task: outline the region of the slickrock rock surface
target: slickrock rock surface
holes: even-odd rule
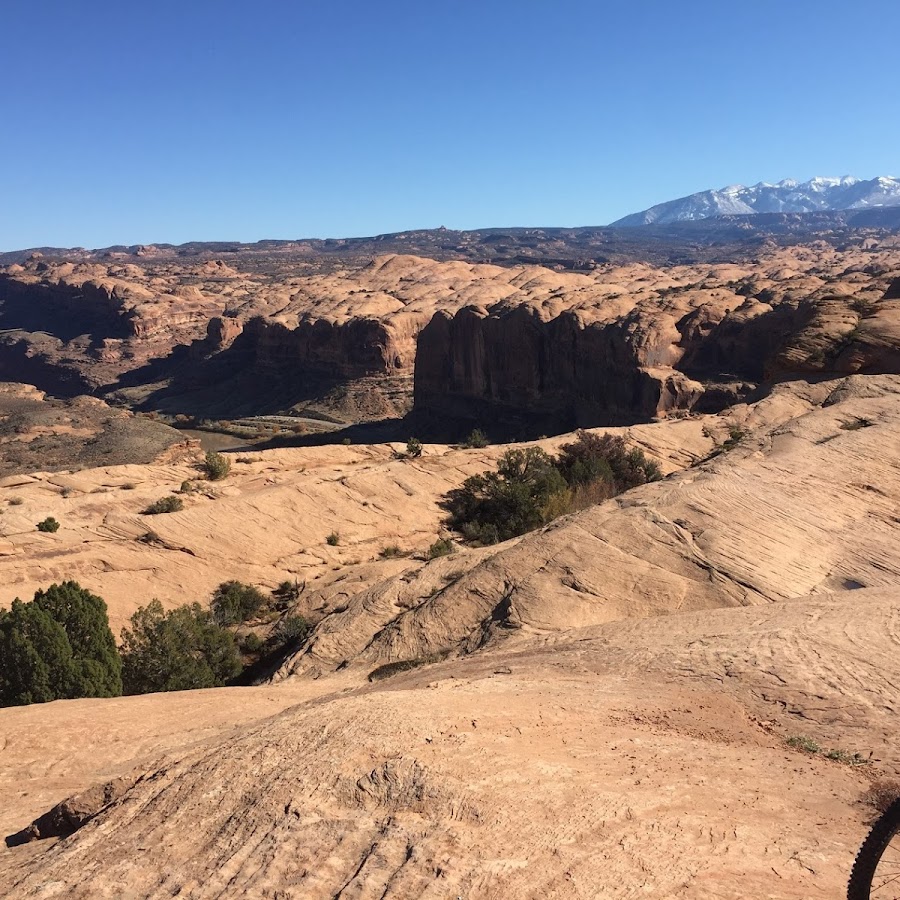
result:
[[[143,762],[136,785],[70,838],[1,851],[0,890],[15,897],[229,897],[542,898],[546,897],[827,898],[839,896],[869,813],[859,802],[868,780],[864,770],[790,750],[785,736],[836,737],[836,747],[880,754],[897,676],[896,636],[891,626],[898,600],[885,592],[860,590],[852,603],[832,597],[746,609],[679,615],[627,625],[582,629],[398,676],[383,684],[302,699],[291,686],[98,702],[80,701],[19,710],[4,755],[14,760],[38,723],[48,728],[54,712],[93,748],[112,726],[121,744],[134,732],[144,749],[158,740],[167,758]],[[201,699],[240,697],[221,709],[221,717],[250,724],[245,703],[282,704],[285,690],[298,705],[230,736],[209,735],[192,748],[175,744],[174,729],[185,727],[185,742],[201,737],[209,708],[197,707]],[[109,723],[110,711],[131,703],[133,715]],[[62,762],[60,749],[49,749],[45,765],[52,770]],[[107,777],[120,770],[101,749]],[[42,782],[30,775],[17,786],[17,792]]]
[[[137,780],[72,836],[0,850],[0,895],[20,897],[220,897],[543,898],[547,897],[830,898],[840,895],[872,811],[861,800],[872,778],[900,775],[895,703],[900,671],[896,619],[900,612],[900,376],[855,375],[824,381],[783,383],[765,398],[715,414],[628,428],[628,437],[662,460],[669,476],[499,547],[460,551],[440,559],[374,560],[384,543],[424,550],[440,528],[439,493],[489,465],[504,448],[466,451],[431,445],[419,460],[393,460],[389,446],[266,451],[234,467],[217,500],[191,495],[186,511],[152,518],[163,547],[136,541],[139,505],[166,492],[190,471],[186,464],[89,470],[70,477],[69,516],[79,536],[67,537],[63,507],[50,508],[64,527],[37,549],[24,530],[11,536],[4,584],[41,585],[64,574],[105,595],[119,617],[147,597],[126,596],[124,585],[173,586],[166,602],[189,600],[228,576],[267,584],[304,570],[311,580],[303,601],[320,607],[320,620],[305,648],[288,661],[271,686],[101,701],[71,701],[0,712],[0,810],[10,835],[63,800],[118,777]],[[27,504],[50,496],[49,476],[15,486]],[[791,749],[791,736],[815,741],[836,758]],[[90,490],[142,475],[138,488],[95,495]],[[367,678],[388,662],[407,662],[414,669]],[[323,537],[337,525],[342,541],[328,548]],[[854,754],[869,762],[861,767],[840,762]],[[189,586],[176,599],[176,578]],[[550,450],[566,438],[541,441]]]
[[[155,465],[105,467],[70,473],[34,473],[0,480],[0,605],[7,606],[16,595],[24,599],[55,579],[74,578],[106,599],[114,629],[120,628],[136,608],[155,597],[168,606],[207,598],[217,584],[232,578],[273,588],[286,579],[306,581],[313,608],[333,609],[367,585],[422,564],[413,558],[381,559],[379,553],[386,545],[421,554],[439,537],[446,513],[437,505],[445,493],[469,476],[490,468],[506,447],[495,446],[480,450],[461,450],[430,444],[419,459],[397,459],[403,445],[297,448],[231,455],[232,473],[221,482],[206,482],[198,468],[199,450]],[[714,448],[714,440],[704,434],[704,418],[671,423],[665,430],[643,425],[627,431],[668,471],[690,465]],[[180,494],[184,511],[150,516],[140,514],[150,503],[179,491],[190,480],[197,490]],[[39,533],[35,524],[50,515],[62,524],[55,534]],[[550,451],[567,439],[563,437],[540,442]],[[325,543],[332,531],[340,535],[336,547]],[[709,416],[710,428],[719,421]]]
[[[900,377],[852,377],[834,382],[785,385],[756,405],[734,407],[727,416],[732,428],[746,434],[735,449],[655,484],[646,485],[519,539],[466,571],[444,559],[412,575],[372,586],[322,621],[307,648],[284,668],[285,673],[326,671],[349,661],[363,667],[472,649],[521,631],[560,629],[695,610],[789,601],[809,594],[900,585],[900,483],[896,448],[900,447]],[[727,433],[723,419],[707,417],[707,433],[715,421]]]
[[[412,405],[414,369],[416,410],[437,429],[446,418],[495,422],[527,423],[531,436],[586,425],[630,424],[697,405],[712,412],[745,397],[759,382],[821,374],[898,372],[900,307],[887,291],[900,272],[900,251],[888,242],[850,242],[838,249],[824,242],[788,247],[769,246],[738,262],[657,267],[646,263],[600,264],[582,273],[530,265],[506,267],[390,254],[321,272],[302,254],[271,269],[240,269],[241,259],[194,261],[153,255],[139,261],[46,262],[40,258],[0,270],[0,374],[66,395],[95,389],[169,411],[221,416],[313,406],[354,421],[403,415]]]

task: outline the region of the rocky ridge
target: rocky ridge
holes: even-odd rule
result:
[[[321,602],[337,587],[341,596],[273,686],[105,701],[74,701],[0,712],[4,737],[3,818],[12,833],[63,799],[46,785],[78,795],[93,784],[123,777],[128,785],[71,837],[4,850],[0,892],[25,898],[135,896],[305,896],[629,897],[641,890],[669,897],[833,897],[841,891],[868,815],[861,801],[871,779],[900,770],[894,745],[897,644],[900,472],[891,452],[900,438],[900,377],[854,375],[828,381],[785,383],[761,400],[712,415],[638,426],[628,436],[667,461],[669,476],[504,545],[440,558],[350,563],[369,539],[365,525],[346,525],[344,583],[308,588]],[[270,479],[295,468],[301,456],[344,454],[336,481],[372,503],[404,482],[412,492],[393,512],[418,504],[439,466],[457,478],[489,462],[484,452],[428,448],[419,460],[390,460],[375,447],[267,451],[253,467]],[[221,537],[247,519],[248,501],[260,509],[299,490],[249,491],[256,475],[236,475],[243,498],[212,500]],[[797,735],[870,761],[859,767],[790,749],[784,740]],[[372,669],[392,660],[417,667],[370,683]],[[361,500],[337,513],[349,524],[366,508]],[[74,748],[60,746],[54,722],[73,736]],[[32,556],[49,574],[53,558]]]
[[[312,274],[305,262],[274,274],[238,270],[218,260],[189,266],[161,259],[148,266],[32,262],[8,268],[0,278],[1,319],[9,326],[0,363],[64,394],[90,389],[151,408],[211,416],[325,409],[349,421],[403,416],[414,403],[428,427],[453,419],[511,421],[513,435],[526,409],[535,434],[589,425],[637,422],[696,405],[713,410],[744,396],[759,382],[800,375],[897,371],[896,311],[886,290],[900,272],[900,252],[888,246],[836,248],[824,244],[768,250],[754,261],[706,266],[600,265],[587,274],[532,266],[504,267],[403,256],[378,257],[361,267]],[[52,319],[77,298],[81,313],[53,331]]]
[[[762,213],[806,213],[822,211],[879,209],[900,206],[900,179],[885,176],[864,180],[850,176],[837,178],[814,178],[801,183],[789,178],[775,184],[761,182],[753,186],[733,185],[717,190],[702,191],[688,196],[656,205],[644,211],[626,216],[612,223],[612,227],[632,227],[653,224],[669,224],[725,215],[752,215]]]

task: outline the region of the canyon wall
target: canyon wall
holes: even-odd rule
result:
[[[419,337],[415,369],[414,409],[425,430],[445,436],[475,425],[498,437],[533,437],[587,427],[636,424],[681,411],[713,412],[750,397],[759,386],[796,378],[832,377],[841,374],[900,374],[900,302],[895,281],[879,300],[866,296],[747,297],[734,309],[723,303],[704,302],[687,310],[675,304],[663,315],[639,304],[623,315],[592,321],[572,310],[551,318],[527,305],[492,312],[468,306],[454,314],[438,311]]]
[[[900,372],[900,249],[856,246],[841,251],[819,245],[774,249],[741,264],[599,266],[589,273],[556,271],[540,266],[501,267],[394,255],[376,258],[363,266],[325,273],[309,271],[302,262],[267,271],[242,271],[223,262],[47,263],[39,258],[0,271],[0,377],[34,384],[59,397],[93,392],[146,409],[218,418],[305,410],[351,422],[403,416],[414,403],[419,436],[458,436],[460,428],[478,425],[503,436],[551,434],[582,426],[629,424],[687,410],[716,411],[749,396],[757,386],[786,378]]]
[[[521,306],[494,315],[470,306],[453,315],[440,311],[420,334],[415,369],[415,409],[432,428],[439,428],[441,418],[487,426],[491,430],[523,429],[530,434],[557,433],[583,426],[634,424],[675,408],[689,408],[703,388],[677,371],[643,366],[628,322],[585,324],[575,312],[566,312],[546,322],[534,308]]]

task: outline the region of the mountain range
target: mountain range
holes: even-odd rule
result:
[[[774,184],[762,182],[752,186],[734,185],[716,190],[708,190],[656,205],[647,209],[624,217],[611,224],[616,227],[628,227],[652,224],[663,225],[729,215],[746,215],[762,213],[801,213],[900,206],[900,179],[882,176],[867,180],[846,176],[838,178],[817,177],[805,182],[786,179]]]

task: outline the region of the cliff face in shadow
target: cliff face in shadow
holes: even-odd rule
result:
[[[714,412],[750,396],[759,386],[796,378],[831,377],[842,374],[900,374],[900,299],[894,299],[896,282],[880,297],[775,295],[765,290],[734,307],[714,297],[683,311],[689,296],[667,306],[639,304],[621,314],[605,314],[601,308],[590,313],[601,321],[585,321],[586,314],[568,310],[550,319],[533,305],[492,311],[469,307],[452,314],[439,311],[420,335],[415,370],[414,411],[426,432],[445,436],[475,424],[500,437],[531,437],[587,427],[636,424],[681,411]]]
[[[454,316],[439,312],[420,335],[415,370],[415,410],[421,414],[435,413],[428,425],[439,427],[442,418],[488,425],[495,430],[523,430],[528,434],[555,433],[597,424],[624,425],[647,421],[666,410],[689,407],[703,388],[679,373],[643,367],[629,321],[585,325],[576,313],[566,312],[547,322],[531,307],[519,307],[497,315],[466,307]]]

